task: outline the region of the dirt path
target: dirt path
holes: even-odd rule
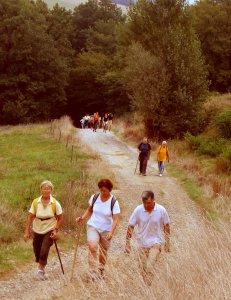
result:
[[[223,259],[230,259],[230,254],[224,250],[228,247],[220,236],[202,216],[199,209],[189,198],[178,183],[167,175],[161,178],[157,176],[156,163],[152,163],[147,176],[143,177],[134,174],[137,155],[136,150],[129,147],[112,134],[100,132],[94,133],[90,130],[80,130],[79,135],[81,140],[95,151],[100,154],[102,158],[108,162],[108,166],[114,171],[117,182],[117,188],[114,192],[122,206],[122,219],[117,233],[113,240],[109,255],[108,265],[112,268],[107,270],[107,278],[105,282],[89,283],[82,277],[87,271],[85,262],[87,255],[86,248],[82,247],[78,254],[78,276],[73,284],[68,283],[69,273],[66,278],[60,277],[59,266],[55,258],[49,265],[48,272],[53,275],[45,282],[38,282],[33,279],[34,270],[24,270],[9,281],[0,283],[0,299],[91,299],[101,297],[101,299],[126,299],[130,298],[139,299],[230,299],[230,269]],[[160,263],[162,267],[156,270],[154,283],[149,287],[145,286],[137,271],[134,256],[128,257],[123,253],[124,247],[124,241],[128,218],[134,208],[139,204],[142,191],[147,189],[153,190],[156,196],[157,202],[165,206],[171,218],[172,236],[172,249],[171,253],[164,255]],[[73,253],[68,253],[64,258],[65,269],[69,269]]]

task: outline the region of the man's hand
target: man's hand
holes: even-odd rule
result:
[[[113,233],[109,232],[106,237],[107,240],[110,241],[112,239]]]
[[[164,247],[165,252],[170,252],[170,241],[166,241]]]
[[[24,241],[27,242],[31,237],[30,231],[28,230],[26,230],[24,234]]]

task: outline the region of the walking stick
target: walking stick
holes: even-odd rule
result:
[[[58,256],[62,271],[62,272],[64,276],[64,271],[61,259],[57,244],[56,240],[54,240],[54,242],[56,250]]]
[[[72,267],[70,281],[72,281],[74,275],[74,271],[77,258],[77,252],[79,245],[80,238],[82,229],[82,225],[81,225],[77,235],[75,248],[74,253],[74,257]]]
[[[135,169],[134,174],[135,176],[137,169],[138,164],[139,158],[138,156]]]

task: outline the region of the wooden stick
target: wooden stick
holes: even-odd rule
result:
[[[75,248],[74,253],[74,257],[72,267],[70,281],[74,280],[73,279],[75,267],[76,262],[77,258],[77,252],[79,245],[80,238],[83,225],[80,225],[79,228],[77,236]]]

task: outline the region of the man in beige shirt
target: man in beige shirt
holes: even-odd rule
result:
[[[50,248],[57,237],[57,233],[63,221],[63,215],[62,208],[60,204],[51,194],[53,190],[53,184],[49,181],[44,181],[41,185],[41,196],[33,201],[30,209],[24,236],[24,240],[28,240],[31,235],[30,229],[32,224],[33,240],[33,247],[36,260],[38,266],[37,277],[41,280],[46,280],[45,272],[45,268]]]

